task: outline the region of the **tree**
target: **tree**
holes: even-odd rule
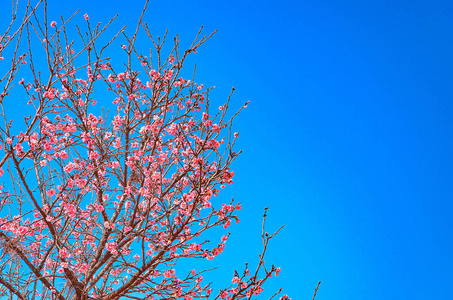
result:
[[[88,15],[83,15],[87,30],[83,33],[77,26],[78,41],[72,40],[69,22],[80,17],[76,14],[58,21],[48,20],[46,0],[34,4],[27,2],[22,18],[18,22],[19,3],[14,1],[12,21],[0,38],[0,62],[9,66],[4,76],[0,78],[0,113],[3,120],[0,137],[3,154],[0,163],[0,174],[4,181],[0,188],[0,296],[12,299],[219,299],[249,299],[261,293],[263,284],[281,270],[273,266],[265,266],[263,258],[269,241],[274,235],[265,233],[263,217],[263,250],[253,271],[246,265],[243,272],[235,272],[231,284],[215,293],[203,279],[204,270],[194,269],[186,273],[177,272],[179,263],[190,258],[210,260],[223,251],[229,232],[214,245],[203,239],[204,234],[214,227],[227,228],[231,223],[239,220],[236,213],[242,206],[234,201],[220,205],[214,200],[222,188],[233,183],[234,173],[229,166],[241,154],[233,149],[238,133],[232,132],[232,122],[242,108],[232,115],[228,112],[231,95],[222,106],[214,108],[210,106],[209,89],[181,76],[185,60],[213,35],[203,36],[200,31],[188,49],[181,52],[177,36],[167,56],[163,54],[165,37],[155,39],[143,18],[146,4],[133,35],[127,35],[124,27],[101,45],[100,41],[115,17],[105,25],[92,25]],[[17,85],[22,86],[28,98],[23,124],[11,119],[7,112],[8,101],[17,101]],[[117,67],[105,53],[116,44],[119,38],[123,38],[124,65]],[[138,35],[145,33],[153,47],[148,56],[140,54],[137,44]],[[19,74],[27,74],[24,79],[19,79]]]

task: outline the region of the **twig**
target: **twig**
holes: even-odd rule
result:
[[[318,289],[321,283],[321,281],[319,281],[316,288],[315,289],[314,295],[312,299],[313,300],[315,299]]]

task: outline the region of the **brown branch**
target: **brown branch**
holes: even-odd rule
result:
[[[11,291],[19,297],[20,299],[25,300],[26,300],[26,297],[21,293],[17,290],[11,285],[1,277],[0,278],[0,283],[2,284]]]
[[[314,295],[312,299],[313,300],[315,299],[318,289],[321,283],[321,281],[319,281],[316,288],[315,289]]]

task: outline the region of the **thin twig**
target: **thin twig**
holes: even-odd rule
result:
[[[318,289],[321,283],[321,281],[319,281],[316,288],[315,289],[314,295],[312,299],[313,300],[315,299]]]

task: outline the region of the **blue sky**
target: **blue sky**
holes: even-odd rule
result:
[[[196,62],[198,82],[217,87],[212,98],[222,101],[227,98],[230,88],[235,85],[234,105],[239,108],[247,99],[252,102],[233,125],[240,134],[239,148],[245,153],[235,162],[236,183],[223,193],[224,202],[233,197],[243,205],[240,223],[231,227],[232,235],[225,251],[213,263],[220,268],[212,273],[212,280],[229,283],[235,268],[240,270],[246,260],[254,266],[260,249],[260,228],[263,209],[269,207],[269,231],[285,224],[284,230],[272,241],[266,261],[282,268],[281,275],[265,285],[268,295],[280,288],[294,299],[311,299],[318,280],[322,282],[316,299],[446,299],[450,297],[453,265],[453,218],[453,104],[453,3],[448,1],[151,1],[146,18],[155,35],[162,35],[168,27],[170,36],[178,34],[187,46],[202,24],[207,34],[215,29],[220,31],[188,62],[189,71]],[[121,13],[111,32],[125,24],[134,29],[144,1],[64,1],[49,0],[49,15],[57,19],[80,9],[79,25],[85,12],[92,22],[105,22],[116,13]]]

